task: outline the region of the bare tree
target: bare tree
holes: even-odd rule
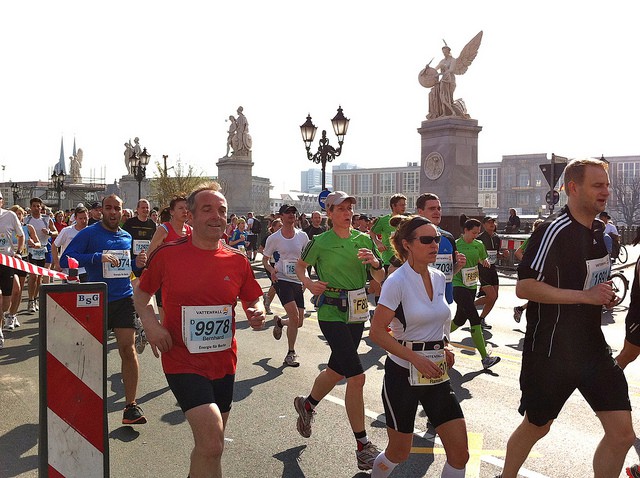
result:
[[[179,159],[174,168],[168,168],[174,170],[175,176],[169,176],[167,170],[158,162],[155,163],[158,172],[154,173],[155,179],[151,182],[152,186],[151,198],[153,202],[161,208],[168,206],[171,200],[174,196],[186,194],[195,189],[201,184],[209,179],[202,175],[201,171],[196,172],[192,165],[185,167]]]
[[[640,176],[626,177],[619,173],[616,181],[610,186],[615,196],[616,202],[616,209],[619,214],[618,220],[622,220],[629,227],[640,223]]]

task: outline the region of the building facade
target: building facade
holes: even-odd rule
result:
[[[412,162],[403,167],[367,168],[347,169],[333,168],[333,174],[335,190],[340,190],[357,197],[356,212],[375,216],[379,216],[390,213],[390,197],[397,193],[403,193],[407,198],[407,210],[413,210],[420,190],[420,168],[417,162]]]

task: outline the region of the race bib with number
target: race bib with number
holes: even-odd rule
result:
[[[352,290],[348,291],[348,298],[349,310],[348,323],[357,323],[364,322],[369,319],[369,304],[367,298],[366,290],[363,287],[362,289]]]
[[[465,287],[474,287],[477,285],[478,275],[478,266],[466,268],[461,269],[462,281]]]
[[[282,269],[283,267],[283,272],[286,277],[294,280],[299,281],[299,280],[295,272],[297,260],[283,260]]]
[[[137,256],[138,255],[143,251],[147,251],[149,247],[151,241],[149,240],[133,240],[133,254]]]
[[[28,249],[28,253],[30,254],[32,259],[39,260],[44,260],[46,255],[47,250],[45,246],[40,248],[30,248]]]
[[[498,251],[494,250],[489,250],[491,251],[487,251],[488,257],[488,262],[491,264],[495,264],[497,261],[497,255]]]
[[[108,262],[102,262],[103,270],[103,278],[124,278],[129,277],[132,271],[131,266],[130,250],[103,250],[102,254],[110,254],[116,256],[119,260],[119,265],[114,265]]]
[[[3,233],[0,233],[0,252],[6,254],[8,253],[11,246],[11,242],[10,239],[7,234]]]
[[[586,263],[586,276],[583,290],[587,290],[599,284],[607,281],[610,275],[610,267],[611,263],[608,253],[605,257],[599,259],[587,260]]]
[[[437,350],[433,350],[415,351],[419,354],[425,356],[439,367],[442,372],[442,375],[436,378],[431,378],[423,376],[410,362],[410,370],[409,379],[410,385],[415,386],[435,385],[449,380],[447,363],[444,349]]]
[[[190,353],[205,353],[222,351],[230,348],[233,340],[232,315],[232,305],[217,305],[215,306],[182,306],[182,330],[184,343]]]
[[[437,254],[436,261],[433,266],[445,274],[447,284],[453,281],[453,258],[452,254]]]

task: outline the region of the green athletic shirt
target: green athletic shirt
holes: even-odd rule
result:
[[[365,248],[372,250],[375,256],[380,260],[380,255],[370,236],[351,228],[350,237],[345,239],[338,237],[334,231],[330,229],[324,233],[314,236],[302,251],[301,260],[315,267],[320,281],[328,282],[328,287],[338,289],[353,290],[365,287],[367,280],[367,270],[369,266],[362,264],[361,260],[357,258],[358,249]],[[318,320],[337,322],[347,322],[348,312],[340,312],[337,307],[324,304],[318,309]],[[327,291],[325,295],[329,297],[338,297],[340,293]]]
[[[390,243],[390,236],[397,230],[389,224],[392,214],[390,214],[379,217],[370,230],[376,234],[381,235],[381,241],[386,248],[386,250],[381,253],[384,265],[389,265],[391,258],[395,255]]]
[[[456,247],[459,252],[465,255],[466,259],[466,264],[463,269],[469,267],[473,267],[474,264],[480,267],[484,267],[478,264],[478,263],[488,257],[484,244],[475,238],[471,243],[468,243],[461,237],[456,240]],[[453,287],[465,287],[472,290],[476,290],[476,286],[470,287],[464,285],[462,278],[462,271],[460,271],[453,276]]]

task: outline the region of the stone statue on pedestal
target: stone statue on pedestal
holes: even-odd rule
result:
[[[70,174],[72,183],[77,184],[82,182],[81,173],[80,169],[82,165],[83,155],[83,151],[80,147],[77,152],[75,156],[70,156]]]
[[[137,159],[141,153],[143,149],[139,143],[139,138],[135,136],[133,145],[130,140],[124,143],[125,149],[124,153],[124,157],[125,165],[127,169],[127,175],[132,175],[131,165],[130,162],[130,158],[135,156]]]
[[[127,169],[127,175],[131,175],[131,167],[129,159],[133,154],[133,147],[130,139],[129,142],[125,142],[124,144],[125,148],[124,155],[124,159],[125,165]]]
[[[419,83],[426,88],[431,88],[429,95],[429,113],[426,119],[434,119],[442,117],[452,117],[469,118],[464,102],[460,98],[454,101],[453,96],[456,86],[456,75],[461,75],[465,73],[477,55],[482,38],[483,33],[481,30],[462,50],[458,58],[452,57],[450,48],[446,43],[442,49],[444,57],[435,68],[430,66],[432,59],[419,74]]]
[[[224,158],[229,158],[230,149],[233,149],[232,157],[244,156],[246,157],[250,155],[252,144],[251,136],[249,133],[249,127],[248,122],[243,112],[243,108],[241,105],[237,110],[238,115],[236,119],[232,116],[228,116],[231,123],[228,131],[227,146],[227,152]]]

